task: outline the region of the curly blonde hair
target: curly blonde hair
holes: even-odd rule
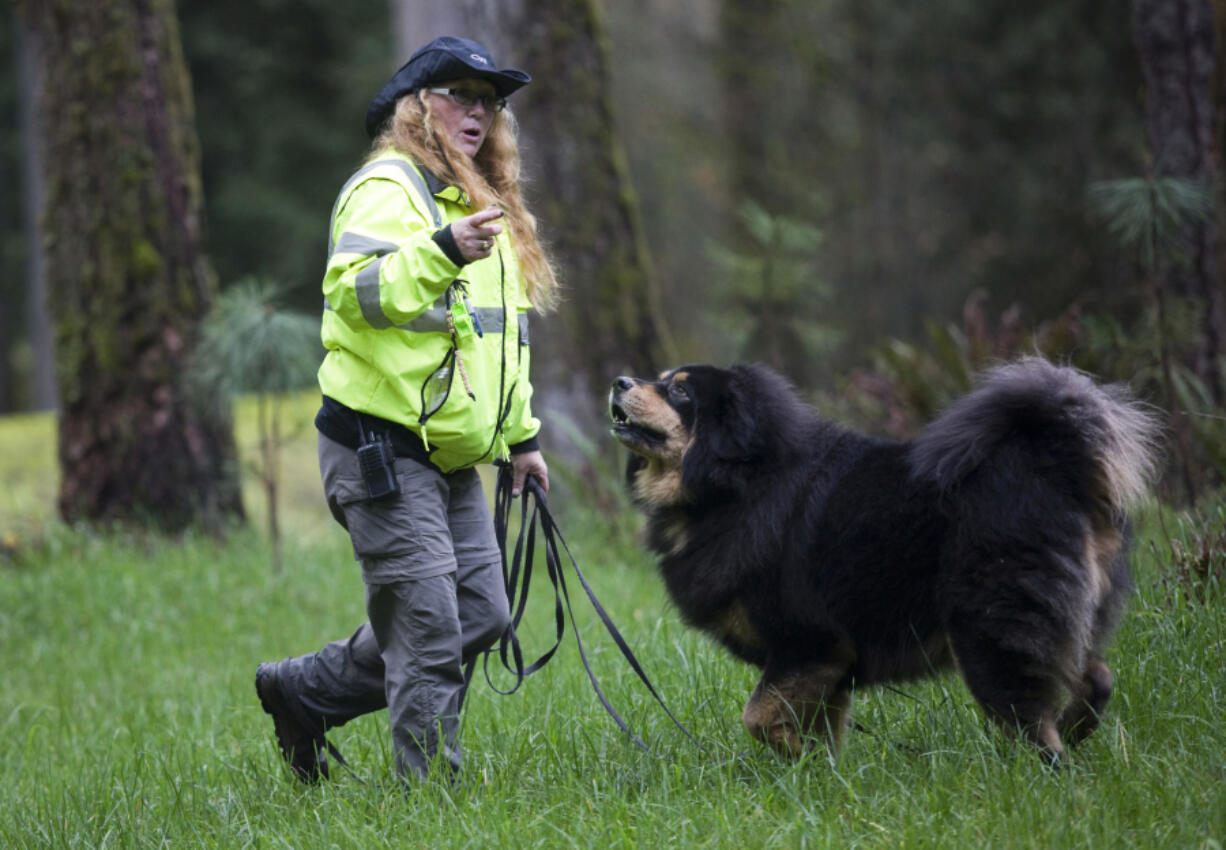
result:
[[[526,285],[527,296],[537,311],[548,312],[556,306],[559,287],[552,262],[538,236],[536,220],[524,204],[519,183],[521,162],[517,142],[517,124],[509,108],[495,113],[489,131],[477,155],[471,159],[454,145],[446,133],[437,132],[431,113],[429,99],[420,91],[402,97],[397,101],[392,118],[372,142],[372,160],[381,151],[392,149],[409,156],[440,179],[458,186],[467,194],[473,209],[483,209],[493,204],[502,210]]]

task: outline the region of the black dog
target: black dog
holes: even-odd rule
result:
[[[742,715],[748,732],[786,755],[799,755],[813,735],[825,735],[832,753],[840,746],[854,687],[926,676],[954,664],[986,713],[1005,727],[1019,729],[1052,761],[1095,729],[1112,690],[1112,673],[1101,657],[1130,588],[1128,507],[1144,495],[1156,470],[1156,419],[1120,386],[1099,386],[1075,370],[1032,357],[986,372],[978,386],[907,444],[862,436],[818,417],[775,372],[759,366],[685,366],[650,380],[618,378],[610,394],[613,434],[632,451],[626,475],[633,501],[648,515],[648,544],[656,553],[668,592],[686,621],[764,672]]]

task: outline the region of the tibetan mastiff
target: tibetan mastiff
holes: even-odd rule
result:
[[[682,618],[763,672],[742,714],[746,731],[784,755],[799,756],[812,741],[824,739],[833,754],[841,746],[854,687],[916,679],[954,665],[985,713],[1006,728],[1018,730],[1052,762],[1095,729],[1112,691],[1112,673],[1101,656],[1130,591],[1128,508],[1144,496],[1157,470],[1157,417],[1119,385],[1100,386],[1078,371],[1034,357],[992,369],[910,443],[864,436],[819,417],[777,373],[758,365],[686,365],[651,379],[617,378],[609,394],[613,435],[631,451],[626,475],[633,502],[647,515],[647,543],[658,555],[663,581]]]

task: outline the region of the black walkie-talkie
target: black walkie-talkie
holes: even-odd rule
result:
[[[361,442],[357,450],[361,474],[366,486],[369,500],[373,501],[385,499],[399,494],[400,490],[394,467],[395,455],[389,440],[383,435],[372,432],[368,434],[360,428]]]

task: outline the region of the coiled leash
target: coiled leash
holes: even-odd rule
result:
[[[511,558],[508,563],[507,537],[512,506],[512,473],[509,464],[500,465],[495,498],[495,530],[502,557],[503,572],[512,618],[497,647],[497,652],[504,668],[515,675],[515,683],[509,690],[500,690],[490,679],[488,664],[494,648],[486,650],[483,667],[487,682],[498,693],[508,695],[514,693],[528,676],[542,668],[554,655],[562,642],[568,612],[580,655],[592,687],[607,712],[624,732],[644,751],[650,750],[639,736],[632,731],[606,698],[589,663],[574,616],[559,553],[559,543],[569,559],[578,579],[609,634],[646,688],[676,726],[699,748],[705,750],[692,733],[675,717],[647,676],[641,665],[597,598],[570,551],[548,508],[546,498],[537,481],[530,476],[526,479],[521,502],[519,535]],[[516,631],[525,611],[532,575],[538,526],[543,539],[547,572],[554,589],[556,634],[554,644],[531,664],[525,666],[522,649]]]

